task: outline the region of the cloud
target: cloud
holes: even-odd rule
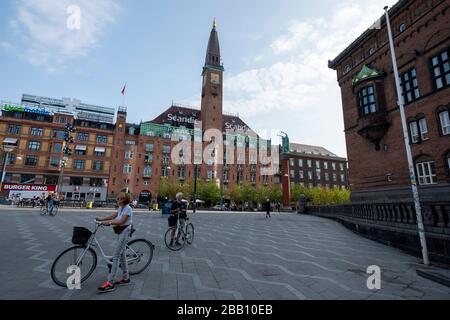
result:
[[[99,40],[109,26],[115,22],[115,18],[120,9],[117,3],[112,0],[60,0],[56,1],[50,0],[21,0],[17,5],[17,13],[9,24],[18,37],[21,55],[25,60],[34,66],[42,67],[49,72],[53,72],[63,69],[68,61],[87,55],[92,48],[99,45]],[[73,13],[67,10],[72,5],[78,6],[80,10],[80,29],[68,28],[68,21]]]
[[[5,41],[0,41],[0,50],[9,50],[13,47],[12,46],[9,42]]]
[[[385,0],[375,0],[353,1],[342,1],[333,8],[330,8],[330,13],[324,16],[314,17],[304,21],[288,21],[286,31],[270,42],[269,47],[273,51],[270,61],[274,61],[271,65],[255,68],[226,76],[224,86],[224,110],[239,114],[245,120],[260,127],[285,129],[297,142],[322,145],[341,155],[346,155],[340,89],[336,82],[336,73],[328,68],[328,60],[333,58],[375,22],[383,13],[382,7],[386,4]],[[387,0],[392,5],[397,0]]]

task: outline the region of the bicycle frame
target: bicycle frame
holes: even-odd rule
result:
[[[106,255],[101,245],[97,239],[96,234],[98,230],[102,225],[101,223],[96,222],[96,227],[94,231],[88,241],[85,248],[82,253],[78,258],[76,262],[77,267],[79,264],[83,259],[86,253],[91,247],[95,248],[99,248],[101,254],[103,259],[108,263],[106,264],[111,264],[113,263],[112,258],[113,260],[113,256],[109,255]],[[127,243],[127,247],[129,251],[130,249],[135,256],[136,252],[130,248]],[[128,263],[134,260],[134,259],[127,261]]]

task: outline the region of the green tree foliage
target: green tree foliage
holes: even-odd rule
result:
[[[198,180],[197,188],[198,198],[212,205],[213,204],[219,201],[221,197],[220,193],[220,189],[215,182],[200,182],[200,184]]]
[[[291,201],[296,202],[301,194],[304,194],[307,198],[309,203],[313,205],[325,205],[344,204],[350,202],[350,191],[346,189],[342,190],[339,188],[332,188],[330,189],[318,187],[310,188],[305,188],[300,185],[296,184],[291,190]]]

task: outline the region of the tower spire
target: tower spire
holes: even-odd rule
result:
[[[216,30],[216,20],[214,17],[212,28],[209,39],[208,44],[205,60],[205,67],[210,67],[222,69],[220,57],[220,49],[218,37],[218,34]]]

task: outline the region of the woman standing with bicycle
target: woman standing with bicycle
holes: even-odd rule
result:
[[[118,201],[118,205],[119,207],[116,213],[106,217],[96,218],[96,220],[101,222],[106,226],[113,225],[114,231],[118,236],[113,256],[113,264],[107,280],[102,286],[97,289],[101,292],[109,292],[114,290],[116,285],[126,285],[130,283],[130,279],[129,275],[127,262],[126,258],[125,249],[130,237],[132,228],[132,209],[130,205],[131,197],[129,193],[120,193]],[[119,266],[119,262],[123,272],[121,279],[116,282],[114,280]]]

